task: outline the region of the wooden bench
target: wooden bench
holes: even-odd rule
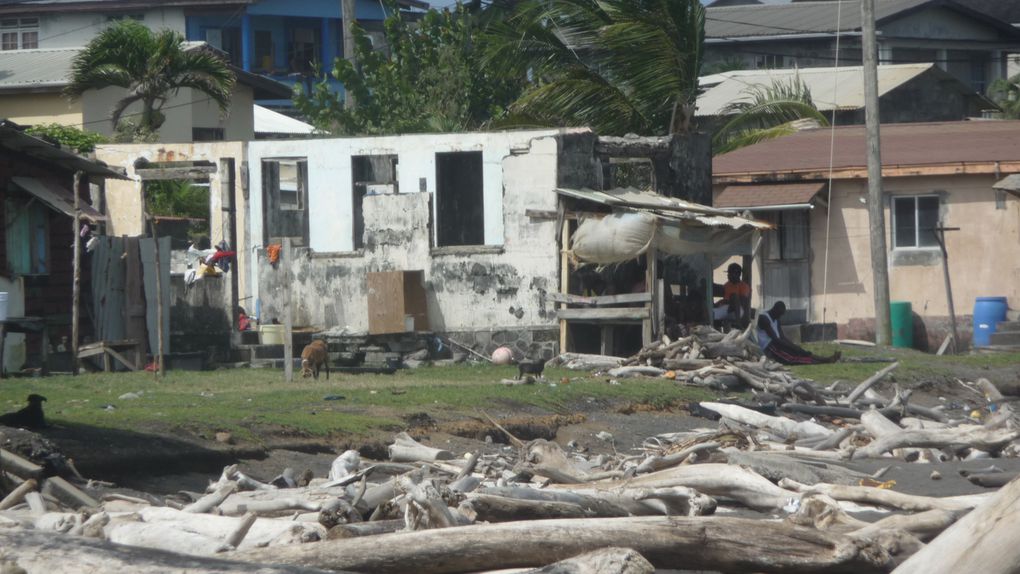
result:
[[[80,346],[78,353],[78,360],[95,356],[102,355],[104,371],[110,372],[113,366],[111,359],[115,359],[130,370],[135,371],[139,370],[142,359],[140,346],[137,340],[128,339],[115,341],[101,341]],[[134,361],[129,360],[122,352],[134,350]]]

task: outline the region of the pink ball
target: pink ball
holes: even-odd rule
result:
[[[507,347],[503,346],[494,350],[492,354],[492,360],[495,365],[510,365],[513,361],[513,356],[512,351]]]

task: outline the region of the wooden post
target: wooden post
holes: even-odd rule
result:
[[[569,222],[561,218],[560,249],[561,264],[560,273],[560,292],[563,294],[569,294],[569,279],[570,269],[568,248],[570,239]],[[566,319],[560,319],[559,323],[560,329],[559,352],[564,353],[568,351],[568,325]],[[560,303],[558,308],[563,309],[567,308],[566,303]],[[560,206],[561,216],[563,207],[561,202]]]
[[[935,238],[940,247],[942,255],[942,264],[948,309],[950,317],[952,334],[952,351],[954,354],[959,352],[959,341],[955,309],[952,292],[950,275],[948,265],[948,255],[945,240],[945,231],[956,231],[961,229],[958,227],[949,228],[940,226],[934,229]]]
[[[80,228],[80,205],[79,188],[83,172],[77,170],[74,174],[72,191],[74,204],[72,222],[74,235],[73,246],[73,276],[72,299],[72,323],[71,346],[72,360],[71,358],[72,375],[76,376],[79,370],[78,353],[79,346],[80,312],[81,237]],[[50,342],[44,336],[43,345],[43,356],[46,357],[46,349]],[[45,362],[42,368],[46,369]],[[45,316],[42,321],[46,321]]]
[[[353,26],[356,22],[356,0],[341,0],[343,32],[343,41],[344,57],[356,70],[357,64],[357,60],[355,52],[355,41],[353,33]],[[344,100],[344,105],[346,109],[353,109],[357,106],[354,96],[350,91],[345,89]]]
[[[882,167],[880,149],[880,124],[877,73],[877,43],[875,29],[874,6],[875,0],[863,0],[861,4],[862,10],[862,34],[865,99],[869,221],[870,227],[870,250],[873,273],[873,280],[876,344],[888,346],[891,342],[890,301],[884,206],[882,190]]]
[[[284,237],[282,243],[282,267],[284,270],[284,289],[283,306],[284,328],[284,367],[285,381],[289,383],[293,381],[293,354],[291,296],[292,280],[290,267],[292,263],[291,258],[291,239],[288,237]]]
[[[157,316],[157,349],[156,358],[157,368],[156,372],[159,377],[163,377],[165,373],[164,356],[164,331],[163,327],[164,323],[162,286],[161,275],[160,248],[155,217],[151,215],[150,225],[154,243],[155,288],[156,292]]]

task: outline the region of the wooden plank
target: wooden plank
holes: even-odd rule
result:
[[[570,236],[569,223],[563,220],[562,215],[564,212],[564,205],[562,199],[558,203],[558,211],[561,217],[557,220],[560,227],[560,233],[558,238],[560,258],[560,294],[565,295],[569,293],[569,282],[570,266],[568,249]],[[562,319],[559,322],[559,352],[564,353],[568,351],[568,326],[566,320]],[[562,303],[559,306],[561,311],[566,309],[566,304]]]
[[[72,267],[73,272],[72,295],[72,330],[71,339],[72,375],[77,377],[79,370],[78,357],[77,353],[80,341],[80,313],[81,269],[81,234],[79,229],[81,213],[80,204],[80,187],[83,171],[75,171],[73,178],[73,186],[74,214],[72,225],[74,235]],[[42,346],[44,358],[43,363],[43,374],[46,374],[47,364],[45,358],[49,343],[49,339],[43,339]]]
[[[137,371],[138,369],[134,362],[128,359],[121,354],[115,350],[111,348],[107,348],[106,351],[109,355],[121,362],[125,367],[132,371]]]
[[[586,321],[639,321],[649,319],[649,310],[646,306],[645,308],[593,308],[571,309],[561,309],[557,310],[557,318],[563,320]]]
[[[632,303],[648,303],[652,301],[652,292],[642,292],[640,293],[630,293],[615,295],[610,295],[589,297],[564,293],[547,293],[546,297],[555,302],[560,303],[595,306],[602,306]]]
[[[293,335],[292,312],[291,306],[292,302],[291,292],[293,279],[291,275],[292,256],[291,241],[291,237],[284,237],[282,243],[282,265],[285,270],[287,280],[284,286],[285,295],[283,308],[284,320],[284,369],[285,381],[289,383],[293,382]]]
[[[210,166],[163,167],[157,168],[136,168],[134,173],[144,181],[169,180],[181,180],[205,179],[217,172],[216,165]]]
[[[369,329],[369,334],[385,334],[405,332],[404,316],[405,312],[404,274],[400,271],[389,271],[387,272],[371,272],[367,274]]]

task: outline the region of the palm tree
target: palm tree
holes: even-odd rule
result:
[[[228,110],[235,78],[227,63],[217,54],[209,50],[185,48],[183,36],[173,30],[152,31],[141,24],[127,19],[104,30],[91,41],[73,61],[71,82],[64,92],[71,97],[77,97],[89,90],[115,86],[127,89],[127,95],[118,101],[112,111],[111,120],[115,129],[122,128],[121,121],[126,109],[137,102],[142,106],[140,118],[132,127],[135,135],[156,133],[166,119],[161,110],[169,98],[183,88],[190,88],[201,92],[216,102],[224,113]]]
[[[756,143],[796,132],[806,124],[828,126],[827,118],[814,106],[809,89],[798,75],[788,81],[777,80],[768,86],[758,84],[750,86],[741,92],[745,98],[730,104],[723,109],[721,115],[733,117],[724,123],[713,137],[713,152],[717,155]]]
[[[511,122],[587,126],[604,135],[620,135],[630,132],[646,134],[670,134],[690,131],[695,104],[704,37],[704,9],[698,0],[523,0],[514,4],[505,18],[493,18],[483,36],[484,63],[503,74],[532,79],[531,85],[509,109]]]

